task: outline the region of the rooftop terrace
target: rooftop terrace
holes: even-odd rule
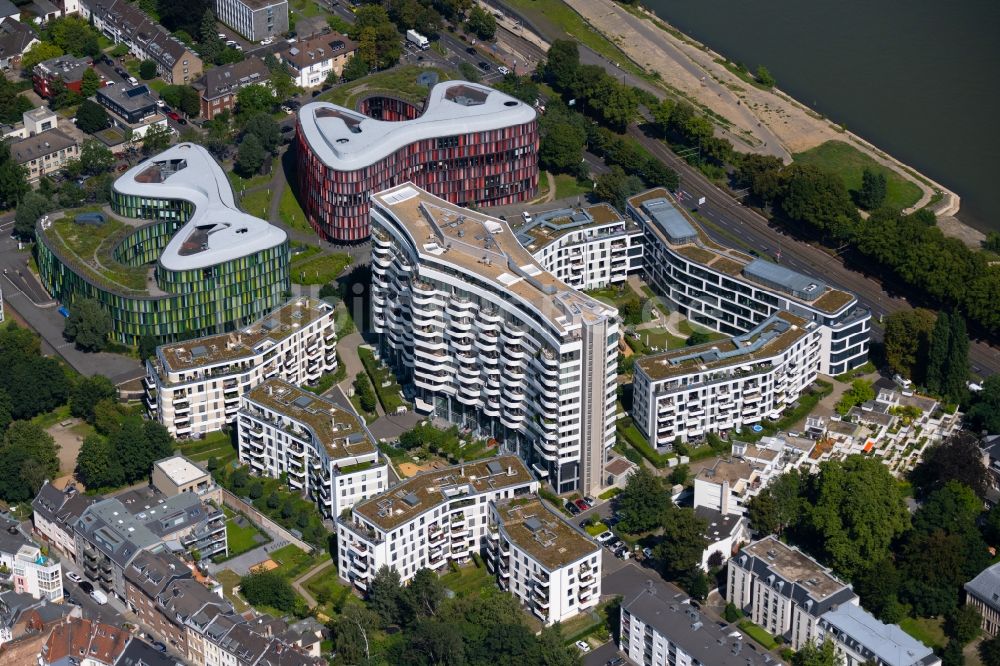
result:
[[[535,214],[531,222],[519,224],[513,228],[520,243],[533,252],[542,248],[568,234],[616,223],[609,233],[620,233],[626,231],[638,231],[638,224],[634,221],[624,217],[609,204],[603,203],[580,208],[564,208]]]
[[[408,479],[380,495],[355,505],[354,511],[367,520],[384,530],[389,531],[446,501],[533,482],[533,478],[518,456],[507,455],[422,473]]]
[[[616,316],[616,310],[569,287],[541,267],[517,239],[506,222],[447,202],[411,184],[407,183],[373,195],[373,202],[397,220],[409,235],[413,244],[427,264],[448,263],[465,273],[474,275],[518,299],[523,307],[538,310],[560,332],[565,332],[575,320],[581,319],[592,322]]]
[[[246,395],[247,399],[305,425],[311,432],[316,443],[322,446],[333,460],[369,455],[378,450],[362,428],[355,415],[342,409],[325,399],[280,379],[272,378],[257,386]]]
[[[753,363],[772,358],[786,350],[806,335],[811,325],[804,319],[780,310],[750,332],[720,342],[712,342],[644,357],[637,360],[636,365],[652,380],[662,380],[695,372],[713,370]]]
[[[273,345],[332,311],[332,307],[328,303],[304,297],[291,300],[264,318],[239,331],[209,336],[160,346],[157,350],[157,356],[167,371],[184,371],[247,358]]]
[[[595,542],[565,522],[561,517],[539,500],[537,496],[504,500],[496,503],[502,529],[511,542],[551,571],[574,563],[600,550]]]

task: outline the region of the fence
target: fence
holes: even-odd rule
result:
[[[283,539],[295,545],[309,554],[312,554],[315,548],[290,532],[286,529],[242,499],[223,488],[222,493],[223,504],[231,509],[241,512],[250,520],[264,529],[275,539]]]

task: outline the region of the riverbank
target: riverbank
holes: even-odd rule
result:
[[[726,120],[719,123],[720,133],[733,141],[738,150],[776,154],[787,162],[793,154],[803,152],[829,141],[845,142],[920,188],[921,196],[912,209],[928,206],[939,216],[948,218],[941,226],[943,232],[976,248],[983,234],[953,218],[962,203],[958,195],[856,135],[805,106],[779,89],[764,90],[741,78],[723,56],[670,26],[661,19],[643,8],[626,8],[610,0],[565,0],[591,27],[605,37],[638,66],[663,82],[667,88]]]

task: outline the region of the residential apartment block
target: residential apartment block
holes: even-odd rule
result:
[[[240,461],[248,465],[254,473],[276,478],[286,475],[289,487],[311,498],[326,517],[335,518],[358,502],[383,492],[388,486],[388,468],[375,445],[354,414],[339,408],[330,402],[278,378],[270,378],[243,395],[237,423]]]
[[[278,377],[294,384],[313,384],[325,373],[336,371],[337,366],[335,324],[332,306],[322,301],[301,297],[290,301],[264,318],[240,330],[157,347],[156,356],[147,361],[146,403],[151,415],[158,420],[176,437],[187,437],[218,430],[235,420],[243,394],[270,377]]]
[[[224,111],[234,111],[239,90],[248,85],[269,83],[270,73],[264,62],[256,56],[251,56],[241,61],[209,69],[193,86],[200,92],[201,117],[210,120]]]
[[[965,604],[974,606],[982,617],[982,628],[984,633],[991,638],[1000,634],[1000,564],[993,564],[985,569],[973,579],[964,585],[965,594]]]
[[[740,636],[728,635],[709,618],[703,617],[682,592],[668,597],[665,590],[651,585],[634,597],[623,601],[620,610],[620,647],[632,663],[644,666],[768,666],[776,662],[768,656],[762,655]]]
[[[79,157],[79,146],[78,141],[58,129],[53,128],[35,135],[10,143],[10,152],[12,157],[17,164],[27,169],[29,182],[35,183],[44,176],[57,172],[64,168],[69,161]]]
[[[9,589],[0,592],[0,656],[6,664],[15,665],[35,663],[35,659],[40,651],[41,645],[32,645],[39,639],[44,640],[55,625],[67,622],[71,618],[79,618],[82,614],[82,607],[70,604],[51,603],[45,598],[37,599],[28,594],[19,593]],[[21,655],[20,652],[26,648],[29,653],[34,646],[33,654]]]
[[[363,591],[382,565],[397,570],[403,583],[410,580],[419,569],[426,568],[441,571],[451,562],[463,562],[482,550],[487,536],[490,502],[527,496],[537,491],[538,484],[518,456],[508,455],[421,473],[407,479],[382,494],[358,503],[352,508],[350,519],[337,519],[338,575]]]
[[[845,604],[826,612],[820,619],[815,642],[819,644],[828,641],[832,642],[843,666],[941,666],[942,661],[931,649],[896,625],[885,624],[857,605]]]
[[[53,86],[57,80],[61,81],[67,89],[80,94],[83,74],[93,66],[93,60],[89,57],[78,58],[72,55],[63,55],[37,63],[32,72],[33,88],[40,97],[47,98],[51,97]]]
[[[490,507],[485,558],[488,568],[496,577],[500,588],[511,593],[545,624],[564,621],[597,605],[601,595],[601,550],[598,544],[564,520],[534,495],[490,502]]]
[[[347,62],[357,51],[359,45],[347,37],[336,33],[315,36],[290,45],[278,54],[282,61],[287,64],[297,85],[303,88],[312,88],[323,85],[332,74],[335,80],[339,79]]]
[[[58,557],[53,553],[43,555],[39,546],[22,533],[18,521],[0,518],[0,565],[10,572],[10,581],[16,593],[29,595],[35,599],[44,599],[50,602],[62,602],[63,596],[62,567]]]
[[[416,410],[459,424],[479,437],[496,439],[503,451],[517,451],[559,492],[598,492],[605,484],[604,466],[614,438],[619,330],[617,310],[570,288],[542,268],[518,242],[505,222],[445,201],[407,183],[372,196],[372,326],[379,339],[379,355],[415,388]]]
[[[674,442],[701,438],[708,433],[736,430],[778,417],[816,379],[821,363],[821,330],[816,324],[784,311],[777,311],[748,333],[738,335],[725,342],[714,342],[644,357],[635,362],[632,415],[637,426],[655,447],[670,449]]]
[[[368,96],[356,111],[324,102],[305,104],[297,116],[299,192],[309,193],[302,204],[309,222],[321,236],[337,242],[361,242],[369,237],[369,209],[371,194],[409,181],[433,194],[463,206],[505,205],[532,198],[538,186],[538,136],[537,115],[532,106],[486,86],[462,81],[447,81],[433,86],[423,107],[389,96]]]
[[[256,42],[289,32],[288,0],[215,0],[215,13],[218,19],[248,40]]]
[[[142,551],[159,550],[165,541],[175,541],[184,549],[198,552],[207,559],[228,553],[224,513],[190,492],[167,498],[150,487],[128,491],[115,497],[102,500],[86,508],[74,525],[77,562],[82,564],[84,576],[106,591],[126,600],[125,570]]]
[[[93,26],[116,44],[125,44],[138,60],[152,60],[156,65],[158,74],[166,83],[178,85],[191,83],[201,74],[203,67],[200,57],[162,26],[151,19],[136,5],[126,0],[80,0],[80,16],[91,21]]]
[[[628,199],[627,214],[641,224],[646,234],[644,257],[647,281],[682,314],[702,325],[730,335],[746,334],[781,310],[815,324],[820,330],[820,373],[834,376],[865,363],[867,356],[870,333],[870,311],[860,305],[854,294],[832,288],[820,279],[803,275],[785,267],[720,245],[714,241],[675,204],[665,189],[659,187]]]
[[[552,210],[535,214],[530,221],[514,227],[518,239],[541,266],[571,287],[584,290],[597,289],[613,285],[625,285],[628,275],[641,272],[643,267],[644,232],[634,220],[624,217],[610,205],[603,203],[582,208]]]
[[[37,537],[48,543],[51,553],[54,548],[75,561],[76,555],[75,530],[74,525],[87,508],[103,498],[79,493],[76,487],[71,485],[64,490],[57,489],[50,482],[46,481],[32,502],[32,517],[34,530]]]

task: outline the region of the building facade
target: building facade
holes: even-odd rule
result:
[[[821,280],[800,274],[785,267],[720,245],[712,240],[675,204],[666,190],[659,187],[628,199],[627,214],[641,224],[646,235],[645,262],[647,280],[658,294],[694,322],[730,335],[741,335],[751,331],[777,312],[783,311],[816,324],[821,332],[820,373],[835,376],[866,363],[870,336],[870,311],[860,305],[854,294],[832,288]]]
[[[482,550],[487,534],[489,502],[512,498],[525,497],[537,491],[538,484],[518,457],[507,455],[422,473],[403,481],[382,494],[355,504],[348,519],[337,518],[338,576],[364,592],[378,570],[384,565],[398,572],[403,583],[408,582],[422,567],[442,572],[450,562],[463,562]]]
[[[619,333],[617,310],[570,288],[540,268],[503,221],[456,206],[408,184],[376,194],[372,199],[372,326],[379,339],[379,353],[415,391],[416,410],[456,423],[478,437],[496,439],[502,450],[519,452],[559,492],[596,492],[605,485],[604,466],[613,443]]]
[[[287,0],[215,0],[215,13],[218,19],[249,41],[256,42],[286,33],[289,29],[288,6]]]
[[[224,111],[234,111],[239,90],[248,85],[269,84],[270,73],[264,62],[256,56],[251,56],[241,61],[209,69],[193,86],[200,92],[201,117],[210,120]]]
[[[239,330],[279,306],[290,288],[288,238],[282,230],[239,210],[226,174],[204,147],[183,142],[130,169],[113,183],[111,210],[124,218],[133,218],[134,231],[121,238],[110,236],[105,267],[120,270],[127,275],[154,263],[153,280],[122,283],[78,259],[73,239],[77,232],[72,220],[43,217],[36,226],[36,258],[42,283],[52,296],[71,308],[77,299],[95,298],[111,313],[114,339],[135,346],[146,335],[163,342]],[[150,221],[136,226],[134,219]]]
[[[165,496],[169,497],[184,493],[190,493],[216,501],[221,501],[221,493],[212,476],[209,472],[183,456],[177,455],[154,462],[150,482],[153,487]]]
[[[897,625],[885,624],[857,605],[846,604],[828,611],[820,618],[815,643],[820,644],[826,641],[831,641],[842,666],[941,666],[942,661],[932,649],[908,634]]]
[[[76,486],[70,486],[63,490],[55,488],[50,482],[46,481],[32,502],[32,520],[36,537],[48,543],[51,553],[52,547],[74,560],[76,555],[75,536],[74,525],[86,508],[98,501],[99,497],[86,495],[77,491]]]
[[[641,273],[643,266],[644,233],[635,221],[624,217],[609,205],[604,203],[583,208],[554,210],[535,214],[530,221],[515,227],[518,239],[541,266],[571,287],[586,290],[625,285],[628,275]]]
[[[10,144],[10,153],[15,162],[27,169],[29,182],[36,183],[43,177],[54,173],[63,169],[68,162],[79,158],[79,146],[78,141],[58,129],[54,128]]]
[[[254,473],[275,478],[286,476],[289,487],[311,498],[326,517],[335,518],[358,502],[382,493],[388,486],[388,468],[374,443],[355,415],[337,407],[333,403],[277,378],[271,378],[243,395],[237,423],[240,461],[248,465]]]
[[[296,384],[314,384],[323,374],[337,370],[336,333],[333,307],[322,301],[302,297],[290,301],[261,319],[238,331],[160,346],[146,365],[146,404],[151,416],[158,420],[176,437],[187,437],[219,430],[235,421],[242,397],[251,389],[270,377],[277,377]]]
[[[281,60],[287,64],[297,85],[303,88],[312,88],[323,85],[331,75],[338,80],[351,55],[357,52],[358,45],[347,37],[336,33],[319,35],[290,45],[279,53]]]
[[[22,533],[16,520],[0,519],[0,564],[10,575],[10,583],[16,593],[29,595],[34,599],[43,599],[49,602],[61,602],[63,598],[62,568],[60,560],[54,553],[43,555],[39,546]]]
[[[535,496],[491,501],[485,553],[486,566],[494,574],[501,589],[510,592],[545,625],[561,622],[596,607],[601,595],[601,550],[598,544],[569,524]]]
[[[432,88],[423,109],[398,99],[379,97],[365,99],[359,112],[322,102],[304,105],[297,117],[299,192],[303,193],[303,208],[310,225],[324,237],[337,242],[358,242],[369,238],[369,194],[410,181],[434,195],[464,206],[504,205],[532,198],[538,187],[538,133],[536,113],[531,106],[485,86],[461,81],[439,83]]]
[[[674,442],[702,438],[708,433],[741,429],[768,419],[775,419],[815,381],[820,367],[821,347],[821,330],[816,324],[779,310],[748,333],[735,336],[726,342],[715,342],[643,357],[635,363],[632,413],[635,423],[652,444],[660,449],[671,448]]]
[[[32,74],[33,88],[38,95],[44,98],[51,97],[53,84],[60,79],[67,89],[80,94],[83,74],[92,67],[94,61],[89,57],[78,58],[71,55],[62,55],[39,63],[34,67]]]
[[[1000,564],[995,564],[988,567],[973,579],[964,585],[965,595],[965,603],[975,607],[982,617],[982,627],[984,634],[992,638],[1000,634]]]

